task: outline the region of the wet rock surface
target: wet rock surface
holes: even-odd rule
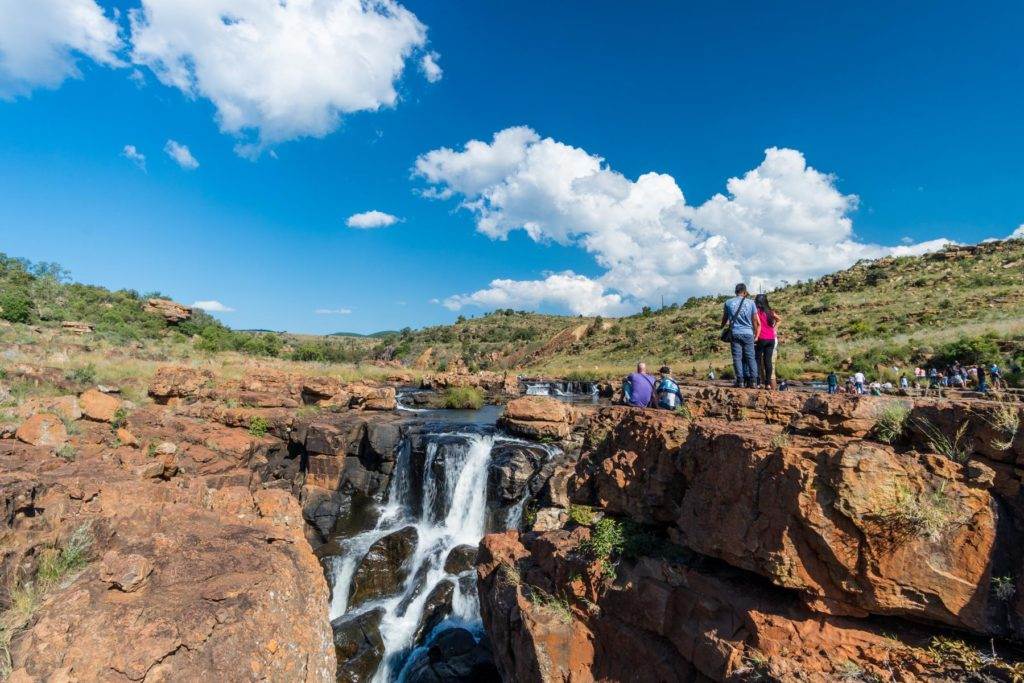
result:
[[[356,606],[364,602],[395,594],[399,591],[409,574],[409,561],[416,546],[418,534],[415,527],[409,526],[383,537],[372,545],[353,576],[350,600],[351,605]]]
[[[474,567],[477,554],[477,547],[468,545],[461,545],[452,549],[445,560],[444,567],[445,571],[450,574],[457,575]]]
[[[411,683],[499,683],[502,679],[490,656],[487,643],[478,643],[469,631],[459,628],[454,628],[441,631],[425,651],[410,666],[406,679]]]
[[[383,609],[377,608],[357,615],[339,617],[331,622],[334,648],[338,664],[336,680],[354,683],[360,683],[371,680],[374,673],[380,665],[384,655],[384,645],[380,632],[380,623],[384,613]]]

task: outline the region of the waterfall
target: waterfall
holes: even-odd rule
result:
[[[431,593],[445,582],[451,583],[451,612],[443,622],[447,625],[459,625],[478,632],[481,625],[473,569],[454,576],[447,573],[444,566],[450,552],[461,545],[476,546],[488,530],[488,490],[488,473],[495,442],[519,442],[502,436],[474,431],[441,431],[425,434],[422,464],[422,501],[414,490],[414,460],[407,440],[399,450],[387,498],[375,527],[340,543],[342,553],[332,559],[333,590],[330,614],[332,620],[342,615],[363,613],[376,608],[384,608],[379,630],[385,647],[384,659],[372,680],[383,683],[402,679],[409,656],[420,643],[416,641]],[[406,564],[408,575],[397,594],[353,606],[349,604],[351,584],[361,562],[373,544],[391,533],[410,525],[416,529],[416,546]],[[528,490],[519,500],[490,523],[510,528],[518,525],[529,496]]]

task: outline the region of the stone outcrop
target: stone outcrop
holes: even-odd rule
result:
[[[569,436],[578,413],[570,404],[553,398],[537,396],[525,396],[508,402],[499,424],[511,433],[529,438],[548,439],[564,439]]]
[[[212,377],[201,371],[175,369],[158,372],[153,391],[172,405],[132,406],[94,388],[80,395],[25,401],[16,439],[0,437],[0,581],[6,587],[0,608],[8,610],[7,596],[33,590],[34,610],[4,613],[5,635],[10,637],[11,680],[247,680],[332,681],[336,663],[327,611],[329,593],[322,568],[306,537],[308,528],[300,500],[305,476],[302,445],[287,441],[295,416],[281,416],[279,436],[253,429],[249,423],[235,425],[185,413],[175,401],[203,402],[195,397],[210,388]]]
[[[145,312],[160,316],[169,324],[177,324],[189,320],[192,316],[192,309],[167,299],[149,298],[145,303],[144,308]]]
[[[1024,640],[1024,600],[1016,600],[1024,520],[1018,501],[1022,477],[1017,468],[1019,434],[1011,433],[1024,405],[992,402],[907,400],[902,430],[882,443],[877,426],[887,402],[900,399],[691,388],[682,414],[620,407],[604,408],[584,422],[584,446],[577,462],[558,465],[530,533],[511,532],[484,537],[477,560],[482,615],[505,681],[608,680],[840,680],[854,675],[901,681],[960,680],[965,671],[929,649],[934,636],[950,637],[940,626],[971,636]],[[1012,665],[994,658],[985,665],[993,680],[1011,680]],[[569,505],[590,506],[591,512],[569,514]],[[961,449],[950,453],[943,443],[956,441]]]

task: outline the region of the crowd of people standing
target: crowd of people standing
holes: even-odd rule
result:
[[[734,296],[725,301],[721,321],[721,339],[730,345],[734,376],[734,387],[741,388],[785,389],[785,382],[777,384],[775,369],[779,345],[778,328],[783,318],[771,307],[767,294],[761,294],[751,297],[745,283],[735,285]],[[995,362],[987,367],[983,364],[967,366],[956,362],[943,369],[935,367],[913,369],[913,380],[905,373],[899,374],[898,387],[902,390],[945,387],[970,388],[985,392],[1005,386],[999,366]],[[648,374],[644,363],[639,363],[636,370],[623,380],[623,402],[634,406],[673,409],[682,404],[682,395],[669,367],[661,366],[658,377]],[[863,372],[857,370],[842,383],[834,370],[826,379],[827,393],[878,394],[894,391],[897,387],[891,382],[869,381]],[[709,371],[708,378],[714,380],[715,374]]]

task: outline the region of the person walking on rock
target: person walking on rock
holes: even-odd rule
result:
[[[831,371],[827,377],[827,392],[829,395],[838,393],[839,387],[839,381],[835,371]]]
[[[650,407],[654,405],[655,384],[656,378],[646,373],[646,364],[639,361],[635,372],[627,376],[623,381],[623,400],[624,404],[636,407]]]
[[[723,331],[723,339],[730,342],[735,378],[735,387],[754,388],[758,373],[754,347],[760,330],[760,322],[756,313],[756,306],[750,298],[745,284],[741,283],[735,286],[735,296],[725,302],[721,324]]]
[[[756,360],[759,375],[758,382],[760,386],[774,390],[776,385],[775,370],[775,364],[777,356],[778,342],[776,327],[782,319],[771,307],[766,294],[758,294],[755,298],[759,328],[755,344]]]

